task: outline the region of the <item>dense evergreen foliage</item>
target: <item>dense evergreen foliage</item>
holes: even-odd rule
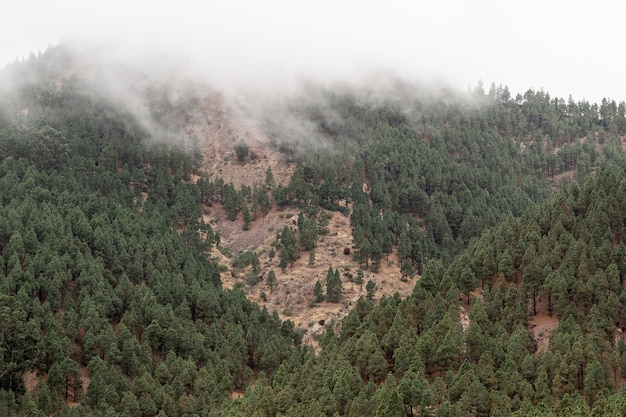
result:
[[[236,390],[244,390],[260,370],[271,374],[301,341],[293,326],[248,301],[241,291],[222,291],[217,265],[205,254],[220,238],[200,220],[202,187],[187,180],[199,163],[193,144],[181,136],[177,147],[160,143],[127,115],[87,92],[78,79],[67,78],[59,91],[51,80],[60,75],[50,67],[63,57],[63,49],[54,49],[20,68],[23,78],[7,98],[0,124],[0,147],[3,158],[0,164],[0,280],[0,414],[7,417],[21,410],[24,415],[37,415],[37,408],[47,415],[182,415],[186,413],[208,415]],[[35,391],[24,396],[23,372],[35,370],[39,381]],[[50,74],[31,74],[31,66]],[[82,392],[85,376],[90,378],[86,393]],[[68,402],[80,403],[80,408],[69,410]]]
[[[195,141],[172,128],[171,120],[187,111],[195,99],[173,101],[157,87],[148,88],[147,121],[100,96],[93,82],[70,71],[74,58],[61,46],[6,69],[12,86],[1,91],[0,133],[0,415],[47,416],[385,416],[624,415],[626,364],[626,289],[626,170],[622,139],[626,131],[625,105],[604,99],[600,105],[552,98],[541,90],[512,97],[506,87],[477,88],[470,94],[430,90],[399,84],[386,91],[316,90],[308,99],[292,103],[289,111],[317,132],[306,143],[278,125],[268,125],[272,140],[297,165],[289,183],[276,184],[270,168],[263,183],[238,189],[219,178],[208,181],[199,170],[202,156]],[[207,254],[221,239],[202,219],[203,209],[220,203],[231,220],[241,218],[245,229],[256,216],[291,205],[301,210],[291,225],[276,231],[278,266],[285,271],[306,251],[312,264],[318,236],[329,232],[325,210],[341,210],[351,216],[355,261],[374,274],[392,252],[399,256],[400,280],[420,274],[411,295],[376,298],[374,281],[366,282],[367,297],[361,298],[342,321],[339,335],[329,323],[318,353],[301,343],[302,333],[247,299],[241,290],[222,290],[218,265]],[[329,266],[325,280],[316,282],[313,303],[342,301],[343,286],[340,271]],[[529,325],[539,314],[559,322],[543,346]],[[233,261],[233,268],[253,267],[248,280],[260,279],[258,253],[246,250]],[[248,144],[232,144],[239,164],[252,156]],[[267,286],[273,292],[277,274],[268,271]],[[353,282],[365,284],[362,268]]]
[[[376,305],[362,298],[343,321],[341,335],[337,336],[330,329],[322,343],[323,349],[320,355],[296,353],[268,380],[261,380],[237,405],[235,415],[245,415],[257,409],[260,415],[316,416],[321,414],[359,416],[450,415],[546,415],[623,415],[626,404],[622,381],[626,374],[626,344],[622,333],[625,323],[625,213],[623,205],[626,183],[626,170],[606,170],[590,177],[580,186],[575,184],[561,191],[550,201],[529,210],[520,218],[512,217],[470,244],[469,249],[446,269],[438,259],[428,262],[410,297],[403,299],[397,296],[383,299]],[[528,326],[540,299],[547,315],[560,319],[546,346],[538,346]],[[467,306],[466,294],[478,286],[480,279],[482,291]],[[464,310],[468,315],[470,324],[461,322]]]
[[[441,259],[447,264],[487,227],[495,226],[510,215],[519,216],[535,203],[550,196],[551,184],[561,182],[561,174],[572,173],[581,181],[597,165],[605,165],[607,161],[623,161],[620,136],[626,133],[625,103],[603,100],[601,106],[553,98],[543,91],[529,91],[512,99],[506,87],[492,87],[487,95],[479,88],[468,95],[446,90],[434,91],[397,82],[386,90],[340,88],[311,94],[314,98],[294,102],[290,108],[291,112],[317,127],[317,134],[310,134],[305,139],[292,137],[276,123],[269,123],[270,132],[275,132],[279,149],[304,147],[298,167],[286,191],[289,203],[320,204],[325,208],[338,209],[337,203],[344,199],[353,203],[351,217],[356,248],[355,257],[365,267],[372,265],[375,270],[383,257],[396,245],[402,260],[408,260],[420,272],[427,259]],[[407,275],[412,271],[407,264]]]

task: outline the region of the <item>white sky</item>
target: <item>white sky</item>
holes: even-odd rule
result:
[[[182,0],[171,1],[117,0],[12,0],[0,8],[0,66],[66,39],[112,42],[124,54],[140,56],[150,49],[168,52],[166,61],[176,60],[184,63],[186,67],[223,81],[258,83],[303,75],[327,78],[350,78],[361,72],[389,69],[409,78],[441,78],[462,89],[473,87],[481,78],[487,90],[491,82],[508,86],[513,94],[525,92],[528,88],[543,89],[553,96],[598,102],[604,97],[626,101],[626,56],[624,52],[623,18],[626,14],[626,3],[609,0],[578,2],[555,0],[428,0],[401,1],[305,0],[222,0],[218,1]]]

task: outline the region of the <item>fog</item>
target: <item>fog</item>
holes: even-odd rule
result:
[[[101,52],[103,57],[133,60],[157,71],[180,71],[203,79],[230,92],[257,89],[267,94],[289,91],[306,78],[322,82],[362,79],[388,70],[406,79],[444,82],[460,89],[470,89],[481,79],[487,87],[492,82],[509,86],[511,94],[524,93],[528,88],[542,89],[557,97],[599,101],[604,97],[626,100],[626,83],[622,82],[626,61],[621,56],[621,3],[604,0],[585,5],[558,0],[549,2],[535,0],[516,2],[490,0],[422,2],[394,1],[371,3],[351,1],[334,2],[325,0],[294,2],[270,0],[264,2],[242,1],[201,1],[183,0],[169,3],[136,1],[80,2],[76,0],[49,2],[32,0],[5,4],[0,23],[3,45],[0,49],[0,66],[62,41],[79,42]]]

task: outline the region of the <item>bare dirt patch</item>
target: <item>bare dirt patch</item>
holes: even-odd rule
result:
[[[78,366],[81,374],[80,379],[82,384],[80,398],[79,398],[72,392],[69,393],[69,397],[67,403],[69,407],[74,407],[80,404],[81,399],[85,397],[90,382],[90,378],[86,367],[78,362]],[[22,375],[22,379],[26,392],[30,393],[36,390],[40,379],[47,380],[48,376],[47,374],[39,375],[38,370],[28,370]]]
[[[32,392],[36,387],[39,381],[39,375],[37,370],[29,370],[24,372],[22,376],[22,380],[26,391],[28,393]]]
[[[532,318],[532,319],[529,323],[529,327],[531,335],[536,344],[537,354],[541,354],[547,350],[549,346],[550,336],[553,330],[558,326],[559,322],[556,317],[550,317],[544,314],[538,314]]]
[[[547,302],[546,298],[540,298],[537,302],[537,314],[529,318],[529,331],[535,343],[536,349],[536,354],[540,354],[544,352],[548,349],[550,341],[550,335],[559,324],[559,319],[555,316],[550,317],[548,313]],[[532,306],[528,305],[528,311],[532,311]]]
[[[279,260],[278,250],[272,260],[268,255],[278,232],[285,225],[295,228],[298,211],[292,208],[281,210],[273,207],[266,216],[260,214],[249,224],[249,230],[244,231],[241,216],[235,221],[230,221],[220,204],[205,208],[204,221],[220,234],[222,251],[214,250],[213,255],[221,265],[226,265],[229,269],[221,274],[224,288],[242,287],[251,300],[267,308],[269,312],[277,312],[282,319],[290,319],[297,327],[307,330],[304,342],[315,344],[316,335],[322,333],[331,322],[337,325],[348,313],[358,298],[365,295],[365,284],[371,279],[376,285],[375,299],[397,293],[404,296],[410,295],[415,281],[401,282],[397,257],[393,254],[382,261],[379,272],[364,271],[365,277],[362,286],[350,282],[349,275],[356,277],[359,267],[352,259],[352,254],[344,254],[344,248],[352,248],[352,234],[349,217],[339,212],[329,212],[328,234],[319,238],[315,250],[315,261],[309,265],[309,252],[302,252],[298,260],[283,273],[278,266]],[[232,182],[237,190],[243,185],[251,186],[264,184],[266,170],[270,167],[276,184],[287,184],[295,167],[271,146],[271,140],[253,123],[224,106],[219,95],[205,99],[193,120],[182,128],[185,132],[198,138],[204,158],[203,173],[212,179],[220,177],[227,183]],[[343,296],[340,303],[322,303],[311,305],[314,285],[318,279],[324,284],[328,267],[339,270],[342,276]],[[232,267],[233,258],[247,250],[254,250],[258,255],[261,265],[261,281],[255,285],[251,285],[245,280],[250,268],[236,272]],[[249,146],[250,154],[243,163],[238,162],[233,147],[242,140]],[[268,288],[265,278],[272,268],[277,276],[277,284],[273,291]]]
[[[187,122],[182,128],[185,133],[198,139],[204,159],[203,169],[212,179],[220,177],[227,183],[232,182],[237,190],[244,184],[250,186],[264,182],[266,168],[271,167],[276,184],[281,184],[289,180],[294,168],[291,164],[287,163],[279,152],[272,148],[270,138],[252,121],[244,117],[234,109],[227,109],[219,95],[208,96],[196,110],[196,116]],[[237,161],[234,148],[242,140],[249,148],[249,154],[244,162]]]
[[[568,184],[576,181],[577,175],[577,170],[570,170],[572,171],[567,171],[553,176],[549,178],[550,183],[553,190],[557,189],[564,183]]]
[[[316,345],[317,335],[322,334],[330,323],[334,323],[337,327],[359,298],[365,295],[365,284],[371,279],[376,285],[375,299],[385,296],[391,296],[397,292],[404,297],[411,293],[415,281],[401,282],[397,255],[391,254],[387,259],[383,259],[378,273],[364,270],[364,283],[360,285],[353,283],[349,276],[356,277],[359,266],[352,258],[352,250],[349,255],[344,253],[345,248],[352,248],[352,236],[348,217],[339,212],[329,212],[329,234],[320,237],[314,250],[316,260],[310,265],[310,252],[301,252],[298,260],[283,273],[279,267],[279,253],[271,260],[269,256],[271,246],[276,238],[276,232],[286,225],[294,226],[293,222],[297,217],[296,211],[291,210],[272,212],[267,216],[252,223],[249,231],[242,231],[242,222],[238,220],[234,222],[224,221],[218,223],[215,228],[222,233],[226,232],[225,222],[229,223],[228,227],[233,229],[231,233],[223,237],[224,244],[230,251],[255,250],[260,260],[262,281],[255,285],[249,285],[246,280],[246,275],[250,272],[250,268],[239,271],[230,270],[222,274],[222,281],[225,288],[241,286],[251,300],[266,308],[270,313],[277,312],[282,319],[289,319],[299,328],[306,330],[304,342]],[[342,278],[343,294],[340,303],[323,302],[313,305],[313,289],[318,279],[324,287],[327,272],[329,267],[340,272]],[[274,270],[277,280],[275,288],[271,291],[265,279],[270,270]]]

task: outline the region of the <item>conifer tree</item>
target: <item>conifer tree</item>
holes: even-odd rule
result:
[[[250,212],[247,204],[244,200],[242,207],[243,226],[243,230],[249,230],[250,223],[251,219]]]
[[[357,275],[354,281],[357,285],[362,286],[364,277],[364,273],[361,267],[357,271]]]
[[[273,293],[273,289],[275,288],[277,282],[276,277],[276,275],[273,269],[271,269],[268,273],[267,280],[267,284],[270,289],[270,292]]]
[[[370,279],[366,285],[366,287],[367,299],[371,301],[372,300],[373,300],[376,287],[375,283],[371,280]]]
[[[383,378],[387,373],[388,364],[384,357],[383,353],[378,344],[376,337],[372,332],[366,331],[359,339],[356,344],[354,353],[355,357],[355,364],[363,377],[377,381]]]
[[[288,226],[284,226],[280,234],[280,240],[282,248],[280,255],[280,261],[279,265],[282,271],[285,272],[287,266],[292,264],[298,259],[298,254],[296,244],[296,238],[294,233]]]
[[[313,292],[314,298],[313,302],[315,303],[319,303],[323,301],[324,300],[323,289],[322,283],[318,279],[315,284]]]
[[[329,267],[326,278],[326,298],[328,302],[332,302],[337,303],[341,298],[343,288],[339,272],[338,270],[333,271],[332,267]]]
[[[274,178],[271,166],[268,166],[268,167],[265,173],[265,186],[271,189],[272,188],[275,186]]]

